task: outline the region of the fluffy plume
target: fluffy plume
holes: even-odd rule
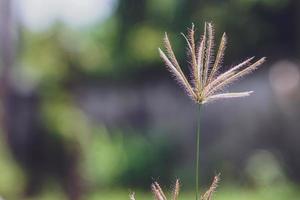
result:
[[[181,69],[172,48],[167,34],[164,36],[165,46],[167,54],[165,54],[160,48],[159,51],[160,55],[166,64],[168,69],[174,76],[181,86],[182,85],[188,95],[197,103],[202,104],[219,99],[241,97],[248,96],[251,92],[232,93],[216,94],[220,91],[233,82],[257,69],[261,65],[265,62],[265,58],[262,58],[252,64],[254,57],[248,59],[225,72],[219,74],[227,43],[227,37],[225,33],[222,36],[215,60],[214,59],[214,54],[213,50],[214,46],[214,31],[212,23],[205,23],[204,32],[199,43],[195,42],[195,33],[194,24],[186,36],[182,33],[188,45],[189,62],[191,65],[191,80],[188,80]]]

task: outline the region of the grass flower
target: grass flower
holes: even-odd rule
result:
[[[253,62],[254,57],[247,59],[239,64],[224,72],[220,73],[221,68],[227,42],[227,37],[225,33],[223,35],[220,42],[219,48],[214,59],[214,31],[212,23],[205,23],[204,33],[199,42],[195,41],[195,30],[193,24],[187,35],[182,34],[187,43],[187,52],[189,57],[188,61],[190,64],[191,77],[189,80],[183,72],[182,69],[177,60],[167,34],[165,34],[164,41],[166,50],[165,54],[159,47],[159,54],[164,61],[168,69],[183,87],[188,95],[198,104],[198,118],[197,127],[196,148],[195,181],[196,200],[199,200],[199,162],[200,140],[200,115],[201,105],[209,102],[221,99],[241,97],[249,96],[252,92],[251,91],[232,93],[220,93],[224,88],[238,79],[252,72],[265,62],[265,57]],[[203,196],[209,195],[209,192]]]
[[[164,60],[168,69],[174,76],[181,86],[182,85],[188,95],[197,103],[202,104],[220,99],[241,97],[248,96],[252,93],[252,91],[233,93],[217,93],[224,89],[227,86],[238,79],[252,72],[265,61],[264,57],[255,62],[251,63],[254,59],[254,57],[250,58],[235,66],[223,73],[219,73],[222,63],[227,42],[226,34],[224,33],[221,40],[218,51],[214,60],[214,54],[213,50],[214,44],[214,31],[212,23],[205,23],[204,33],[198,44],[195,40],[195,35],[194,24],[189,31],[187,36],[183,35],[187,43],[188,47],[189,62],[191,66],[191,80],[188,80],[183,72],[181,67],[178,62],[174,53],[167,34],[165,34],[164,41],[166,50],[166,54],[159,48],[160,57]]]
[[[166,33],[164,40],[166,50],[165,54],[159,47],[159,52],[161,57],[165,62],[168,69],[174,76],[187,93],[198,105],[198,114],[196,146],[195,183],[196,200],[212,200],[212,196],[216,189],[219,181],[219,175],[215,176],[212,184],[208,190],[201,196],[199,196],[199,161],[200,139],[200,112],[202,104],[220,99],[242,97],[248,96],[253,92],[251,91],[232,93],[219,93],[228,85],[240,78],[252,72],[265,62],[265,58],[262,58],[254,62],[254,57],[247,59],[239,64],[224,72],[220,73],[221,68],[227,42],[227,38],[225,32],[223,35],[220,42],[219,48],[215,57],[213,52],[214,42],[214,31],[211,23],[205,23],[204,33],[199,42],[195,41],[195,30],[193,24],[186,37],[184,34],[182,34],[186,41],[188,46],[187,51],[189,58],[188,62],[190,63],[191,78],[189,80],[183,72],[182,69],[177,60],[168,37]],[[152,184],[152,190],[155,200],[168,200],[164,193],[159,184],[156,182]],[[178,200],[179,190],[179,182],[177,179],[171,200]],[[130,200],[135,200],[134,194],[130,194]]]

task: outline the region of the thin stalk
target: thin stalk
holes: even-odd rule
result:
[[[198,104],[197,119],[197,129],[196,144],[197,142],[196,147],[196,165],[195,170],[196,178],[195,176],[196,186],[196,200],[199,200],[199,170],[200,172],[199,165],[199,159],[200,155],[199,157],[200,145],[200,120],[201,114],[200,116],[201,112],[200,114],[201,108],[201,104]]]

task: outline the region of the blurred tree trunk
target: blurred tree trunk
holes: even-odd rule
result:
[[[41,188],[45,178],[54,177],[61,183],[67,194],[70,200],[79,200],[81,195],[80,179],[78,173],[78,154],[72,151],[67,147],[62,139],[53,138],[42,121],[40,107],[41,101],[39,91],[34,89],[31,91],[23,91],[21,83],[15,84],[12,77],[12,69],[15,65],[16,51],[16,47],[18,36],[18,31],[14,13],[13,0],[0,0],[0,65],[1,69],[0,76],[0,94],[2,106],[1,121],[1,125],[11,151],[18,162],[23,168],[28,178],[27,188],[25,190],[25,196],[37,195]]]
[[[299,60],[300,56],[300,25],[299,21],[300,17],[300,1],[298,0],[294,0],[296,5],[295,8],[295,19],[294,17],[295,21],[296,31],[297,39],[296,37],[297,41],[297,55],[298,53],[297,57]]]
[[[1,89],[3,90],[9,80],[9,72],[10,68],[14,65],[14,61],[15,53],[14,55],[13,28],[13,22],[11,4],[10,0],[0,0],[0,55],[1,77]]]

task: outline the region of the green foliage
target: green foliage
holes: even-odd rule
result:
[[[175,16],[176,9],[178,5],[178,1],[170,0],[163,0],[165,1],[157,0],[152,0],[147,2],[147,11],[148,15],[150,18],[153,17],[157,20],[162,20],[162,19],[167,21],[172,20]]]
[[[165,141],[157,142],[141,135],[132,134],[125,133],[126,137],[120,132],[116,132],[112,133],[107,131],[105,128],[97,127],[91,135],[89,135],[89,141],[86,146],[83,147],[83,159],[84,161],[81,166],[82,170],[85,174],[87,181],[91,184],[92,188],[98,187],[105,188],[109,188],[110,186],[131,185],[138,187],[145,185],[144,181],[148,179],[147,184],[151,183],[151,177],[158,177],[162,180],[165,180],[170,174],[172,170],[168,164],[167,166],[160,161],[164,160],[167,161],[172,160],[170,151],[171,147]]]
[[[264,187],[277,184],[281,184],[288,183],[287,179],[284,174],[283,171],[281,164],[277,158],[271,153],[267,151],[257,151],[256,153],[249,158],[246,169],[246,173],[251,181],[253,185]]]
[[[129,56],[128,62],[136,62],[148,64],[154,61],[158,61],[159,56],[158,58],[157,48],[161,43],[161,31],[160,31],[150,26],[145,25],[141,26],[138,26],[131,30],[129,34],[128,35],[127,43],[129,51]]]
[[[106,187],[110,185],[115,184],[116,178],[120,176],[124,171],[126,167],[126,154],[124,151],[124,145],[122,135],[117,135],[111,136],[106,129],[102,128],[98,128],[93,135],[90,135],[90,141],[88,145],[84,147],[84,162],[82,165],[82,170],[85,174],[86,179],[94,186],[101,187],[99,186]]]
[[[43,94],[44,100],[42,104],[42,111],[44,122],[48,129],[52,134],[56,134],[60,137],[67,141],[75,141],[79,143],[84,143],[86,139],[85,140],[85,135],[91,132],[91,128],[87,117],[82,110],[79,109],[77,105],[73,102],[71,97],[63,90],[61,91],[53,89],[54,90],[47,91]]]
[[[26,176],[23,172],[22,170],[17,164],[11,155],[7,150],[7,146],[1,132],[0,143],[0,169],[1,173],[0,180],[0,197],[9,197],[9,199],[17,198],[22,192],[23,188],[25,185],[26,180]]]

